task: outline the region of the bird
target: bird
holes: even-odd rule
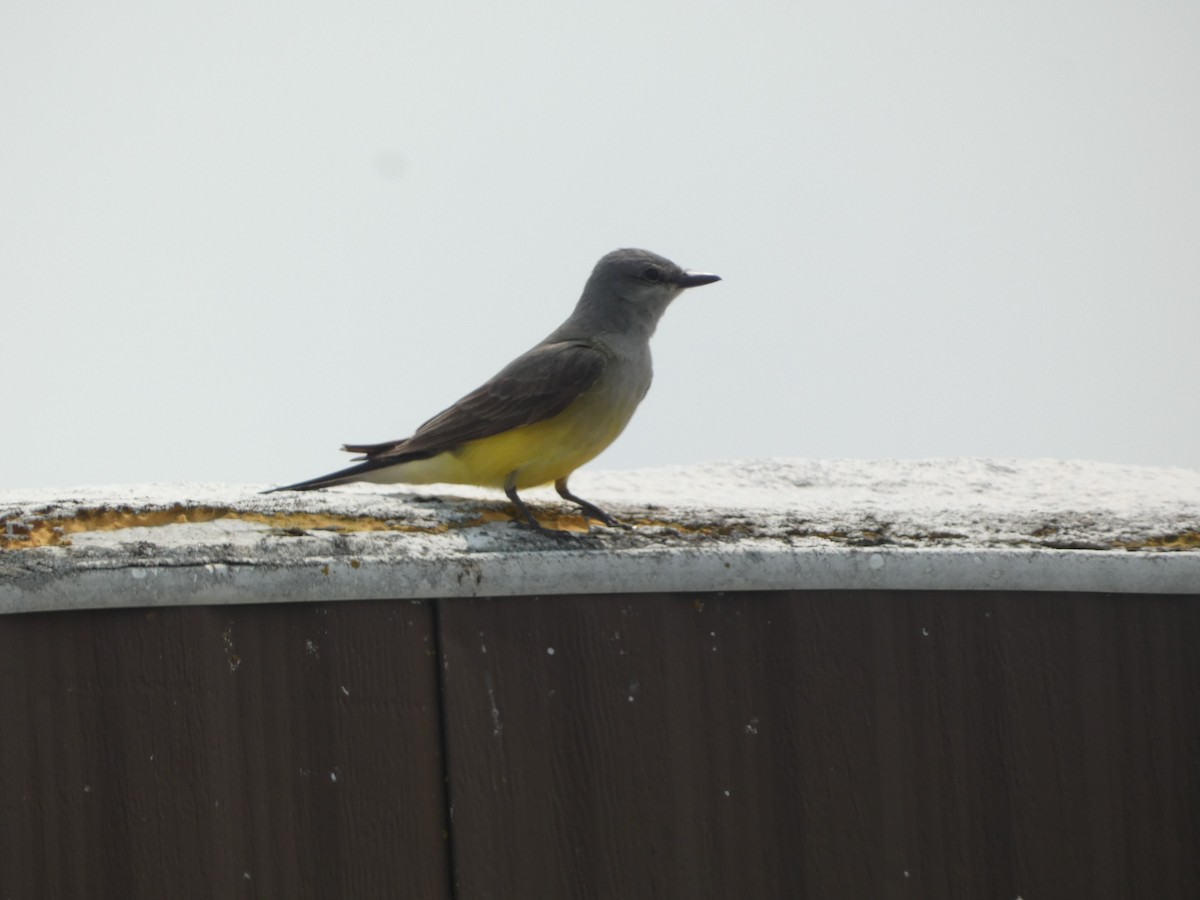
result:
[[[579,506],[585,515],[610,527],[621,524],[610,513],[570,492],[567,481],[575,470],[598,455],[621,434],[650,387],[652,376],[650,341],[665,310],[684,290],[722,280],[717,275],[687,270],[648,250],[625,248],[606,253],[595,266],[572,313],[558,328],[479,387],[419,426],[410,437],[381,443],[344,445],[342,450],[359,454],[355,465],[321,476],[266,491],[305,491],[356,482],[387,484],[458,483],[502,489],[530,529],[547,533],[517,492],[552,482],[560,497]]]

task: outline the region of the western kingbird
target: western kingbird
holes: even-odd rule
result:
[[[611,526],[618,524],[612,515],[567,490],[570,473],[599,454],[623,431],[651,384],[652,368],[649,342],[665,309],[684,289],[719,281],[718,275],[687,272],[665,258],[641,249],[620,249],[603,256],[596,265],[571,316],[548,337],[509,364],[485,384],[421,425],[410,438],[376,444],[347,444],[342,450],[364,454],[358,464],[324,476],[272,490],[309,490],[359,481],[390,484],[458,483],[502,488],[532,529],[545,531],[519,496],[518,490],[553,482],[560,497],[578,504],[586,515]]]

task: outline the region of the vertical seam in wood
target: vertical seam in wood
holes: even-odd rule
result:
[[[444,816],[446,836],[446,862],[448,873],[449,900],[457,900],[457,891],[452,787],[450,777],[449,719],[446,679],[446,664],[442,622],[443,606],[447,601],[441,598],[433,600],[433,626],[435,650],[437,703],[439,719],[439,738],[443,791]]]

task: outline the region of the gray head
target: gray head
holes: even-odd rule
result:
[[[642,249],[619,249],[607,254],[599,260],[587,282],[575,311],[567,322],[585,326],[590,334],[609,333],[635,333],[649,338],[669,304],[685,289],[721,280],[717,275],[688,272],[664,257]]]

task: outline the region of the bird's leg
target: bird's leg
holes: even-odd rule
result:
[[[525,519],[525,523],[536,532],[555,537],[572,537],[569,533],[554,529],[548,529],[540,524],[516,492],[515,472],[509,475],[505,483],[504,490],[509,499],[513,502],[519,513]]]
[[[515,483],[515,472],[508,476],[505,483],[504,490],[509,499],[513,502],[517,509],[520,516],[525,519],[525,523],[536,530],[543,531],[545,530],[532,514],[524,502],[517,493]]]
[[[579,505],[587,516],[598,520],[611,527],[616,527],[620,525],[617,519],[597,506],[581,498],[570,492],[567,477],[562,477],[555,482],[556,492],[564,499]]]

